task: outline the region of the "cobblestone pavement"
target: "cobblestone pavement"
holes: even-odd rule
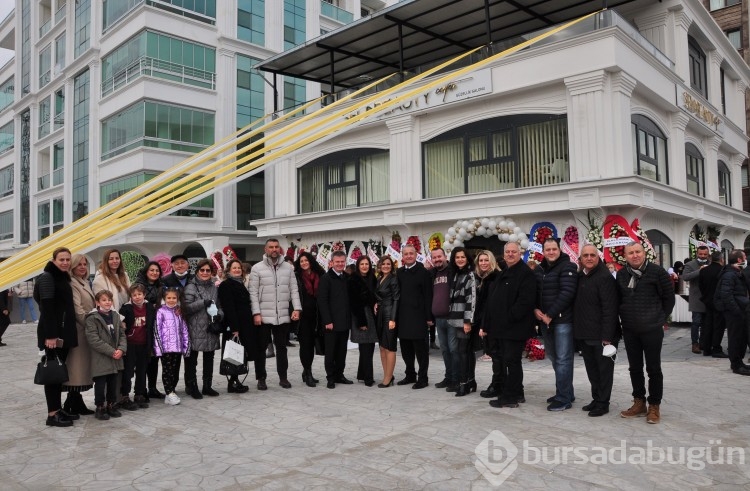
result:
[[[477,470],[481,467],[493,482],[506,477],[502,489],[635,489],[750,489],[749,436],[750,378],[731,374],[728,361],[691,354],[689,329],[673,328],[666,332],[663,354],[665,385],[661,425],[646,425],[645,418],[621,419],[618,412],[630,406],[630,382],[622,346],[616,368],[611,414],[592,419],[579,408],[589,401],[589,387],[581,357],[575,357],[576,401],[570,411],[546,412],[546,398],[554,393],[554,375],[548,361],[524,362],[526,402],[517,409],[494,409],[475,393],[461,399],[431,386],[443,378],[442,359],[437,351],[430,352],[430,388],[419,390],[395,386],[384,390],[359,384],[309,388],[301,383],[297,348],[290,348],[290,391],[279,387],[277,377],[269,376],[267,392],[226,393],[226,380],[216,380],[221,397],[193,400],[177,388],[183,403],[173,408],[158,401],[150,407],[104,422],[85,416],[71,428],[53,428],[44,426],[45,410],[42,388],[31,383],[36,359],[34,324],[12,324],[3,339],[9,345],[0,349],[0,487],[4,489],[312,489],[489,489],[494,486]],[[504,451],[495,438],[490,459],[476,465],[476,447],[495,429],[503,433],[509,443]],[[640,460],[634,448],[650,446],[671,453],[672,460],[693,458],[685,463],[658,463],[659,453]],[[730,455],[723,447],[740,447],[730,464],[707,463],[699,448],[684,454],[686,447],[713,447],[712,462]],[[477,373],[480,389],[489,382],[492,363],[477,362]],[[347,377],[356,374],[357,351],[348,353]],[[316,357],[313,373],[323,381],[323,357]],[[631,463],[606,463],[597,447],[604,447],[615,462],[630,459]],[[585,447],[563,462],[562,447]],[[93,407],[93,390],[83,394],[88,405]],[[403,376],[403,364],[399,358],[396,378]],[[382,374],[376,352],[376,376]],[[274,373],[274,360],[268,362],[269,373]]]

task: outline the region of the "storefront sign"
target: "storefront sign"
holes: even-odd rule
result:
[[[723,127],[721,118],[716,115],[701,102],[687,92],[683,92],[681,98],[682,108],[702,124],[723,135]]]

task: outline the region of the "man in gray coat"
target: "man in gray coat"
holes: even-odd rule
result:
[[[699,283],[699,276],[700,270],[708,266],[709,262],[709,247],[702,245],[697,248],[697,257],[685,264],[682,276],[683,280],[689,283],[689,310],[692,314],[691,338],[692,344],[692,352],[698,354],[702,352],[699,344],[700,332],[706,310],[705,304],[701,301],[701,293]]]
[[[302,309],[298,291],[298,285],[292,265],[286,262],[281,254],[279,240],[270,237],[265,244],[263,260],[252,267],[250,275],[249,289],[253,316],[253,323],[256,328],[257,338],[256,366],[255,364],[258,390],[266,390],[265,350],[272,334],[276,352],[276,361],[281,387],[292,388],[287,376],[288,363],[286,342],[288,338],[290,323],[298,320]],[[293,309],[290,315],[290,303]]]

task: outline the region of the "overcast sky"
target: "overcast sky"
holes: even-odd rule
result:
[[[0,0],[0,22],[10,13],[14,6],[15,2],[8,0]],[[4,65],[13,55],[12,51],[0,48],[0,66]]]

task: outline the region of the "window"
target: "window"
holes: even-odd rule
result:
[[[73,125],[72,172],[73,179],[72,186],[72,217],[73,221],[85,216],[88,212],[89,146],[89,105],[90,83],[90,72],[87,70],[74,78]]]
[[[0,170],[0,197],[8,196],[13,194],[14,176],[14,166],[10,165]]]
[[[53,131],[63,127],[64,125],[64,87],[55,92],[54,97],[54,112]]]
[[[14,78],[12,77],[0,85],[0,111],[11,105],[14,101],[14,89],[15,85]]]
[[[743,165],[741,169],[741,184],[742,188],[745,188],[750,187],[750,175],[749,170],[747,165]]]
[[[57,143],[53,147],[53,161],[52,184],[54,186],[61,185],[64,181],[64,144],[62,141]]]
[[[688,36],[689,61],[690,67],[690,84],[693,89],[707,99],[707,86],[706,82],[707,78],[706,71],[706,55],[697,42],[692,36]]]
[[[289,49],[305,42],[306,30],[305,0],[284,0],[284,49]]]
[[[697,148],[691,143],[685,143],[686,157],[687,189],[689,193],[700,196],[705,196],[704,179],[704,159]]]
[[[5,212],[0,213],[0,240],[5,240],[13,238],[13,212],[14,211],[10,210]]]
[[[30,92],[31,88],[31,67],[32,63],[31,44],[31,0],[21,0],[21,85],[22,89],[21,91],[22,97]]]
[[[145,0],[104,0],[103,7],[103,32],[108,29],[120,19],[137,6],[143,3]]]
[[[631,118],[632,140],[634,163],[634,174],[663,183],[668,183],[667,141],[663,133],[653,121],[641,115],[633,115]]]
[[[49,97],[46,97],[39,102],[39,138],[42,138],[50,133],[50,116],[51,112],[50,101]]]
[[[215,24],[216,12],[216,0],[104,0],[103,9],[103,31],[106,31],[138,6],[144,4],[154,7],[188,18],[201,21],[212,25]]]
[[[62,35],[58,37],[55,41],[55,67],[54,74],[57,75],[64,68],[66,64],[65,55],[65,50],[66,36],[64,32]]]
[[[254,230],[255,228],[250,226],[249,221],[263,219],[265,216],[265,190],[264,171],[240,181],[236,183],[237,209],[237,226],[238,230]]]
[[[673,266],[672,259],[672,243],[671,239],[659,230],[655,229],[652,229],[645,232],[654,249],[656,254],[656,263],[665,269],[671,268]]]
[[[79,0],[75,2],[75,18],[74,57],[77,58],[90,47],[91,9],[91,0]]]
[[[14,121],[12,120],[0,128],[0,155],[14,148]]]
[[[424,198],[433,198],[499,190],[546,185],[569,181],[567,116],[525,115],[496,118],[475,123],[450,131],[423,144],[423,160]]]
[[[303,79],[286,76],[284,78],[284,111],[290,111],[303,104],[306,102],[306,85]]]
[[[51,81],[51,47],[52,46],[48,45],[40,52],[39,57],[39,89],[45,86]]]
[[[141,172],[132,175],[119,178],[100,185],[100,203],[102,206],[125,194],[140,185],[157,176],[157,172]]]
[[[739,28],[726,31],[726,34],[730,42],[736,50],[742,49],[741,30],[742,29]]]
[[[719,202],[724,205],[731,206],[731,174],[728,167],[721,159],[718,163],[719,198]]]
[[[39,204],[38,207],[38,217],[37,221],[38,231],[38,235],[37,240],[41,240],[45,238],[50,235],[50,204],[49,200]]]
[[[237,92],[236,125],[238,129],[246,127],[258,119],[263,117],[265,113],[264,93],[265,85],[261,75],[251,69],[259,61],[245,56],[237,54]]]
[[[710,0],[710,9],[711,11],[739,4],[741,0]]]
[[[720,71],[720,92],[721,102],[722,114],[726,115],[726,92],[725,81],[726,83],[725,74],[723,67]]]
[[[238,5],[238,29],[237,38],[262,46],[265,44],[265,0],[239,0]]]
[[[118,114],[102,122],[102,161],[135,148],[143,146],[195,153],[213,144],[214,138],[214,114],[180,107],[146,101],[136,103]]]
[[[62,228],[64,224],[64,200],[61,198],[55,198],[52,202],[52,233],[56,232]]]
[[[300,213],[304,213],[357,207],[370,204],[389,202],[389,152],[376,149],[358,149],[354,150],[339,152],[319,158],[298,170],[299,204]]]

